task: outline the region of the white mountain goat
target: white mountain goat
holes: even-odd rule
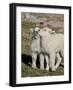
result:
[[[37,27],[33,29],[30,29],[30,31],[32,35],[31,47],[31,51],[32,61],[32,67],[35,68],[36,68],[36,62],[38,53],[40,56],[40,60],[39,58],[40,62],[40,69],[44,69],[44,57],[46,61],[46,70],[49,70],[49,64],[48,66],[49,62],[47,54],[43,55],[41,51],[40,42],[40,37],[38,33],[39,33],[40,29],[40,28]]]
[[[40,38],[38,32],[39,32],[39,28],[37,27],[33,29],[30,29],[31,35],[32,35],[31,46],[31,50],[32,62],[32,67],[35,68],[36,68],[36,64],[37,56],[40,52]]]
[[[39,31],[40,38],[41,36],[40,42],[41,40],[41,52],[42,52],[49,55],[50,57],[49,64],[52,71],[55,71],[58,67],[60,64],[62,59],[61,58],[59,52],[61,52],[61,54],[64,58],[64,35],[59,33],[57,35],[56,33],[52,34],[51,33],[55,32],[48,28],[44,28]],[[55,62],[55,57],[57,57],[58,58],[57,63]],[[41,54],[40,57],[41,59]],[[56,63],[56,65],[54,64]]]

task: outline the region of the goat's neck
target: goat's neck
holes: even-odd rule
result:
[[[40,38],[40,45],[42,48],[44,44],[45,46],[47,42],[50,43],[50,41],[51,37],[49,36],[43,36],[41,37]]]

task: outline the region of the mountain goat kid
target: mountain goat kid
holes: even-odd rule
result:
[[[41,40],[40,38],[41,44],[41,52],[45,53],[46,54],[47,53],[50,57],[49,63],[50,67],[51,70],[54,71],[57,69],[60,64],[62,59],[61,58],[59,52],[61,52],[61,54],[64,58],[64,35],[59,33],[57,35],[56,33],[52,34],[51,33],[55,32],[53,31],[49,28],[44,28],[40,30],[39,33]],[[58,58],[57,63],[55,61],[55,57],[57,57]],[[56,64],[55,65],[55,63],[56,63]]]
[[[48,57],[46,54],[44,56],[41,51],[40,41],[41,43],[40,38],[40,37],[38,33],[39,33],[40,29],[41,28],[35,27],[37,28],[31,29],[30,30],[32,36],[31,45],[31,49],[32,63],[32,67],[35,68],[36,68],[36,62],[38,53],[40,57],[39,62],[40,60],[40,69],[42,69],[43,71],[44,67],[44,57],[46,61],[46,70],[49,70],[49,64],[48,66],[49,62]]]
[[[32,62],[32,67],[35,68],[36,68],[36,64],[37,56],[40,52],[40,37],[38,33],[39,32],[39,28],[37,27],[33,29],[30,29],[31,35],[32,35],[31,46],[31,50]]]

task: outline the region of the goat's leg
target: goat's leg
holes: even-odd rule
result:
[[[32,67],[35,68],[36,68],[36,63],[37,57],[37,53],[32,53]]]
[[[55,53],[51,53],[50,56],[50,67],[52,71],[53,71],[57,70],[55,68]]]
[[[49,58],[46,54],[45,56],[46,64],[46,70],[49,70]]]
[[[62,59],[59,54],[60,53],[56,53],[57,61],[56,65],[55,66],[56,70],[58,68],[60,64]]]
[[[40,54],[40,69],[44,70],[44,55],[42,54]]]
[[[62,49],[61,52],[62,57],[63,61],[62,63],[61,61],[61,66],[65,67],[64,66],[64,49]]]

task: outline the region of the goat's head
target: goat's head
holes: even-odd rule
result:
[[[38,32],[39,34],[40,29],[41,28],[37,27],[33,29],[30,29],[31,35],[32,33],[32,38],[35,39],[37,39],[39,35]]]

